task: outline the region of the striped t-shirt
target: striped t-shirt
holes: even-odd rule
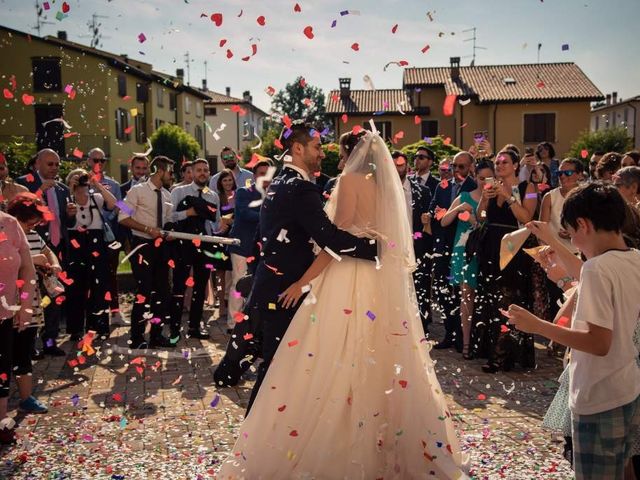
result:
[[[39,285],[40,282],[37,282],[33,298],[33,312],[31,324],[28,326],[43,326],[43,321],[42,298]],[[42,254],[46,244],[40,235],[34,230],[30,230],[26,235],[31,257]],[[36,270],[39,278],[42,274],[37,270]]]

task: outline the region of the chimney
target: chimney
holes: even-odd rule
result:
[[[249,90],[243,92],[243,98],[246,102],[251,103],[252,103],[252,97]]]
[[[611,103],[611,94],[607,94],[606,97],[606,105],[610,105]]]
[[[450,57],[451,77],[451,79],[455,81],[459,79],[460,75],[460,57]]]
[[[616,92],[612,92],[612,99],[611,103],[614,104],[618,103],[617,102],[618,93]]]
[[[225,87],[226,96],[230,96],[231,90],[231,88],[229,87]]]
[[[340,96],[343,100],[350,97],[350,88],[351,78],[339,78],[340,90]]]
[[[184,83],[184,69],[180,68],[179,68],[177,69],[176,70],[176,76],[180,82]]]
[[[205,91],[207,90],[207,81],[206,79],[202,79],[202,90]]]
[[[57,38],[64,41],[67,41],[67,32],[65,31],[58,31],[57,34]]]

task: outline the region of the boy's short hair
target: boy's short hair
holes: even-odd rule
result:
[[[616,188],[612,185],[599,182],[594,182],[576,188],[570,192],[563,205],[561,220],[563,227],[571,226],[573,229],[577,229],[579,217],[591,221],[596,230],[616,232],[621,232],[626,220],[626,205],[625,201]]]
[[[252,168],[252,172],[255,174],[258,170],[261,167],[265,166],[269,167],[273,166],[273,162],[272,161],[268,159],[264,159],[257,162]]]

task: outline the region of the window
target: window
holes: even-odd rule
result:
[[[202,105],[201,101],[197,100],[195,105],[196,107],[196,117],[200,118],[201,116],[202,118]]]
[[[426,137],[436,137],[438,134],[438,120],[423,120],[421,123],[421,138],[423,139]]]
[[[32,61],[33,88],[35,92],[60,92],[62,89],[61,68],[60,59],[53,57],[43,57],[39,58],[33,58]]]
[[[140,144],[145,144],[147,137],[145,115],[139,113],[135,118],[136,142]]]
[[[217,116],[217,111],[216,107],[206,106],[205,107],[205,116]]]
[[[165,123],[165,121],[160,119],[156,119],[155,122],[155,130],[156,130]]]
[[[120,108],[118,108],[115,113],[116,115],[116,138],[121,141],[129,141],[130,139],[129,132],[130,134],[129,126],[130,114],[128,110]]]
[[[175,93],[169,93],[169,106],[170,110],[176,110],[177,108],[177,94]]]
[[[540,113],[536,114],[524,114],[524,143],[536,143],[546,141],[555,142],[555,123],[556,117],[555,113]]]
[[[190,133],[190,129],[191,125],[190,122],[185,122],[184,130],[188,133]]]
[[[185,113],[188,114],[190,113],[191,109],[191,99],[189,96],[185,95],[184,102]]]
[[[121,98],[126,96],[127,94],[127,87],[126,76],[124,75],[118,75],[117,79],[118,85],[118,94]]]
[[[198,125],[196,125],[194,131],[194,137],[202,149],[203,147],[203,131],[202,126]]]
[[[137,83],[136,86],[136,98],[137,102],[144,103],[148,102],[148,86],[145,84]]]
[[[384,140],[391,140],[393,136],[390,120],[385,122],[373,122],[380,135]],[[370,127],[369,122],[364,122],[363,125],[364,128],[369,129]]]
[[[157,106],[159,107],[163,107],[164,105],[164,91],[162,88],[158,87],[156,91],[157,102]]]

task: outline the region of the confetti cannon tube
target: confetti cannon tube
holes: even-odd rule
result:
[[[216,243],[226,245],[240,245],[240,240],[236,238],[232,238],[215,236],[192,234],[183,232],[162,230],[162,237],[165,238],[169,236],[175,239],[186,240],[191,241],[198,238],[201,242],[210,243]]]

